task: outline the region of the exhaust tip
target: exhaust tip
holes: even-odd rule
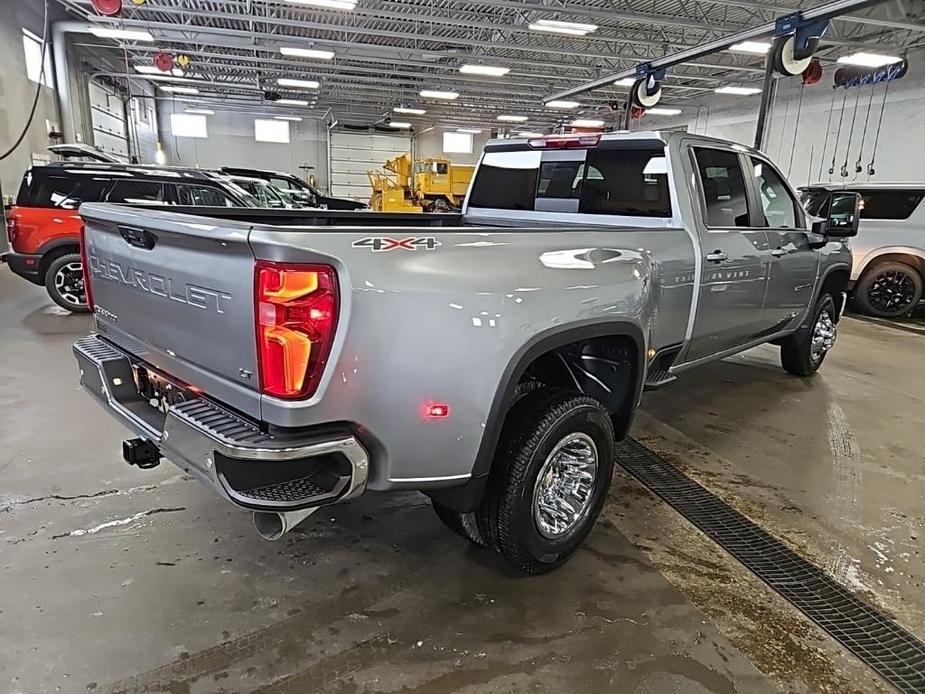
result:
[[[258,534],[264,539],[270,541],[277,541],[318,509],[318,506],[294,511],[279,512],[263,511],[256,511],[253,515],[253,523]]]
[[[280,513],[272,512],[255,512],[253,515],[253,523],[258,534],[264,539],[270,541],[277,541],[286,533],[286,525],[284,517]]]

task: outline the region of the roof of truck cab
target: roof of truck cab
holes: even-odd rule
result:
[[[717,138],[681,131],[630,131],[620,130],[600,134],[600,142],[641,142],[649,144],[655,144],[659,142],[666,144],[681,138],[695,140],[700,143],[730,146],[745,153],[751,153],[760,154],[760,152],[749,146]],[[488,141],[485,146],[486,151],[492,149],[499,150],[503,148],[515,148],[541,138],[535,137],[513,137],[511,138],[497,138]],[[552,139],[570,137],[592,136],[597,133],[568,133],[562,134],[545,135],[541,137]]]
[[[802,190],[894,190],[899,189],[910,190],[921,190],[925,189],[925,182],[821,182],[798,187]]]

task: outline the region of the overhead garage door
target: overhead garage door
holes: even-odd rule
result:
[[[409,135],[373,133],[341,132],[336,131],[331,133],[330,175],[332,195],[367,201],[371,193],[370,185],[366,171],[373,169],[381,169],[385,161],[403,153],[411,152],[411,139]]]

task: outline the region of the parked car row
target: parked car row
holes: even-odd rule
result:
[[[25,174],[15,202],[7,212],[7,229],[12,252],[6,257],[11,270],[31,282],[44,286],[55,303],[71,312],[83,312],[87,309],[79,247],[79,233],[82,222],[77,210],[84,202],[103,202],[158,206],[237,207],[268,208],[315,207],[358,210],[366,207],[363,203],[326,196],[294,176],[277,172],[230,167],[219,171],[135,165],[98,161],[66,161],[29,169]]]

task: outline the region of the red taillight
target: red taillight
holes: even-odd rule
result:
[[[94,310],[94,303],[92,295],[91,282],[91,275],[86,244],[85,231],[85,225],[81,222],[79,230],[79,246],[84,283],[84,288],[87,304],[91,312]]]
[[[338,316],[338,297],[336,273],[331,266],[289,264],[258,261],[255,270],[255,305],[258,355],[261,389],[266,394],[288,399],[307,398],[314,394],[330,353]]]
[[[13,215],[14,213],[12,209],[8,210],[7,225],[7,235],[11,246],[16,246],[18,231],[18,219]]]
[[[449,405],[442,403],[429,402],[424,405],[422,412],[425,418],[445,418],[449,416]]]
[[[537,149],[557,149],[593,147],[598,145],[600,138],[600,134],[593,134],[589,135],[585,135],[566,137],[547,137],[532,139],[528,141],[528,145],[532,148]]]

